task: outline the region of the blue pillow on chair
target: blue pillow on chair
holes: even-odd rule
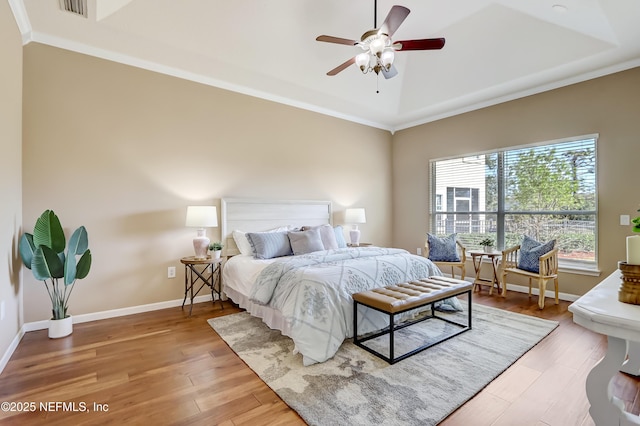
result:
[[[454,262],[459,262],[460,258],[457,251],[456,242],[456,233],[441,238],[428,233],[428,238],[429,252],[428,257],[431,261]]]
[[[518,268],[526,271],[539,273],[539,257],[554,249],[556,240],[552,240],[548,242],[544,243],[539,242],[530,237],[525,235],[521,244],[518,262]]]

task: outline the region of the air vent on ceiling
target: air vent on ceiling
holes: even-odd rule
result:
[[[87,18],[87,0],[60,0],[60,5],[61,9]]]

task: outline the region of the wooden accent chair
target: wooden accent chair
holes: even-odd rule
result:
[[[433,263],[440,268],[447,267],[451,267],[451,277],[455,279],[454,268],[459,268],[460,272],[461,280],[464,280],[466,275],[466,248],[460,241],[456,240],[457,250],[460,260],[459,262],[455,262],[433,261]],[[424,256],[428,258],[429,256],[429,248],[428,237],[425,241],[425,247]]]
[[[558,247],[539,257],[539,273],[531,272],[517,268],[520,248],[520,244],[502,251],[501,270],[502,297],[506,296],[506,280],[507,274],[516,274],[528,277],[529,281],[529,296],[531,298],[532,280],[536,279],[538,283],[539,293],[538,305],[540,309],[544,309],[546,285],[549,280],[553,280],[555,288],[555,304],[559,304],[558,273]]]

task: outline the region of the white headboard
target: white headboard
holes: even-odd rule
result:
[[[320,225],[325,224],[332,224],[332,207],[330,201],[305,200],[279,200],[257,199],[223,198],[221,202],[221,237],[225,247],[225,255],[230,256],[240,253],[231,234],[235,230],[241,230],[247,232],[260,232],[278,227],[290,225],[295,227]]]

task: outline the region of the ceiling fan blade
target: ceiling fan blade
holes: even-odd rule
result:
[[[406,18],[410,12],[408,8],[398,5],[394,5],[391,9],[384,22],[380,28],[379,32],[386,34],[390,37],[395,33],[398,28]]]
[[[352,46],[357,44],[358,42],[354,40],[324,35],[321,35],[316,38],[317,42],[318,41],[333,43],[339,44],[350,45]]]
[[[410,40],[398,41],[394,42],[393,46],[396,50],[400,51],[413,50],[435,50],[442,49],[445,44],[445,38],[433,38],[431,39],[426,39]]]
[[[381,70],[386,80],[396,76],[399,73],[393,64],[389,70],[390,71],[386,71],[386,70],[383,66],[382,70]]]
[[[347,68],[351,65],[355,63],[355,57],[353,57],[348,60],[342,64],[326,73],[329,76],[333,76],[337,74]]]

